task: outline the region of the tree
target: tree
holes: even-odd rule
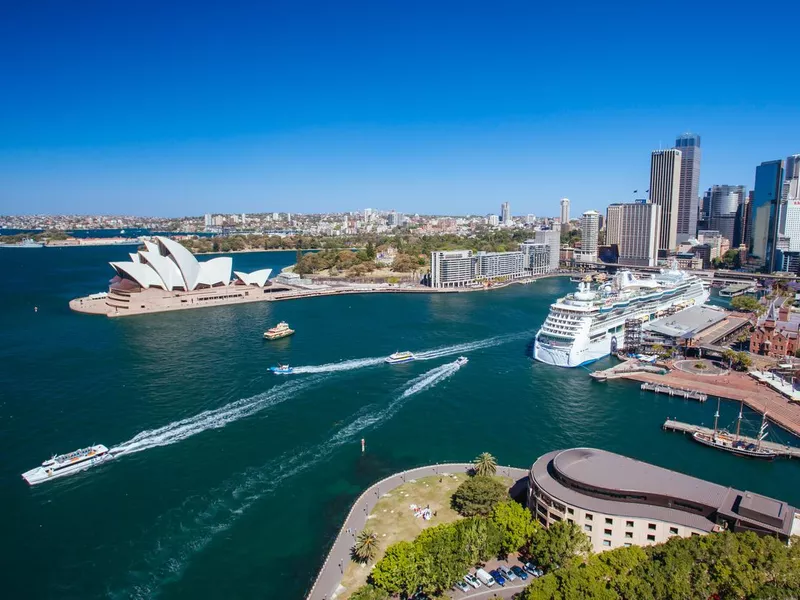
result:
[[[296,264],[300,263],[303,257],[303,253],[299,247],[296,251],[295,258]]]
[[[355,543],[352,549],[352,555],[355,562],[368,563],[376,557],[379,547],[379,541],[376,533],[370,530],[364,529],[357,535]]]
[[[497,479],[488,476],[476,475],[461,484],[451,498],[451,504],[454,510],[465,516],[488,515],[495,505],[508,497],[508,492],[505,485]]]
[[[374,586],[370,584],[365,584],[359,588],[350,596],[350,600],[389,600],[389,593],[383,589]]]
[[[540,564],[548,570],[569,565],[575,560],[588,554],[591,550],[591,544],[589,539],[578,527],[574,522],[557,521],[548,528],[541,528],[536,530],[532,537],[530,547],[530,553],[536,560]]]
[[[368,241],[365,249],[366,255],[368,260],[374,260],[376,257],[376,252],[375,245],[372,241]]]
[[[473,464],[476,475],[487,476],[493,476],[496,474],[497,466],[497,462],[494,456],[487,452],[483,452],[474,459]]]
[[[471,566],[466,553],[459,543],[458,531],[453,524],[444,524],[422,531],[414,542],[414,551],[417,558],[417,566],[421,579],[420,584],[423,590],[428,593],[438,595],[452,587],[456,581],[460,579]]]
[[[414,546],[411,542],[401,541],[389,547],[382,559],[377,562],[370,575],[371,582],[391,594],[409,594],[415,592],[419,584],[420,579]]]
[[[407,254],[398,254],[393,261],[391,269],[396,272],[409,272],[413,271],[419,267],[419,262],[411,256]]]
[[[539,525],[533,518],[532,513],[520,504],[512,500],[507,500],[496,505],[492,511],[491,519],[497,526],[502,533],[501,554],[507,555],[528,545]]]
[[[761,312],[763,308],[757,299],[751,296],[745,295],[741,295],[731,299],[731,307],[736,310],[746,312]]]
[[[736,352],[736,361],[737,369],[745,371],[749,369],[752,365],[752,359],[747,352]]]

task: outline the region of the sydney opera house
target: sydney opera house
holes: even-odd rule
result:
[[[200,263],[192,253],[176,241],[160,236],[151,241],[144,241],[144,248],[130,254],[131,261],[109,263],[116,273],[111,280],[108,291],[72,300],[69,305],[75,311],[96,314],[103,314],[112,317],[266,300],[271,292],[286,288],[273,287],[268,281],[272,269],[264,269],[250,273],[232,272],[232,258],[220,256]]]

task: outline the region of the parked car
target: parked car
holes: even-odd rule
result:
[[[499,571],[500,570],[495,569],[490,571],[489,573],[496,583],[497,582],[500,586],[505,586],[507,580],[503,576]]]
[[[503,566],[499,566],[497,570],[501,573],[506,580],[510,582],[516,580],[517,577],[510,569]]]
[[[511,567],[511,571],[518,577],[523,581],[527,580],[528,576],[526,572],[519,566],[515,565]]]
[[[470,586],[464,581],[458,580],[460,581],[456,581],[455,586],[461,591],[467,594],[470,590]]]
[[[543,571],[539,568],[534,566],[531,562],[527,562],[523,564],[524,569],[534,577],[539,577],[543,575]]]
[[[495,583],[493,576],[488,573],[483,569],[477,569],[475,575],[479,581],[488,587],[492,587]]]
[[[470,574],[466,574],[463,579],[468,584],[474,588],[478,588],[481,587],[481,583],[474,575]]]

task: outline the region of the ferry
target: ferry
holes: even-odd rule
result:
[[[468,363],[468,358],[463,356],[459,356],[461,357],[458,357],[456,361],[455,361],[458,366],[462,366]]]
[[[280,322],[275,327],[271,328],[263,334],[264,339],[273,340],[293,335],[296,332],[290,328],[286,322]]]
[[[742,417],[742,405],[740,405],[736,433],[731,435],[727,430],[717,430],[719,415],[719,400],[715,415],[714,430],[711,434],[698,431],[693,433],[692,438],[698,443],[739,456],[769,460],[774,460],[778,454],[762,446],[762,441],[767,437],[767,428],[766,411],[762,417],[762,422],[755,442],[740,438],[740,429]]]
[[[289,374],[293,373],[293,368],[288,365],[283,365],[279,364],[278,366],[270,367],[270,371],[275,374]]]
[[[50,459],[45,461],[41,465],[22,474],[23,479],[30,485],[35,485],[50,480],[76,473],[110,460],[113,456],[105,445],[98,444],[66,454],[54,456]]]
[[[408,351],[394,353],[385,359],[385,362],[389,364],[397,364],[409,362],[416,360],[415,356],[412,352]]]
[[[37,242],[30,238],[26,238],[20,242],[11,244],[7,243],[0,244],[0,247],[7,248],[13,248],[30,249],[43,248],[45,244]]]
[[[534,356],[536,360],[561,367],[576,367],[585,365],[623,349],[626,321],[631,320],[645,321],[705,303],[709,297],[710,289],[707,283],[695,275],[679,270],[676,262],[658,274],[636,276],[630,271],[620,271],[609,281],[602,283],[593,289],[590,282],[579,283],[577,291],[558,300],[551,305],[549,314],[535,337]]]

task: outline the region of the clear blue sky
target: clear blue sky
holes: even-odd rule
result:
[[[4,0],[0,8],[0,213],[102,213],[156,215],[275,211],[318,212],[372,207],[422,213],[489,213],[508,200],[514,214],[556,215],[560,196],[572,198],[573,213],[629,199],[648,188],[650,150],[673,145],[676,134],[691,130],[703,135],[702,189],[716,183],[752,185],[756,164],[800,152],[800,79],[796,71],[796,40],[782,28],[799,17],[800,7],[789,2],[772,11],[717,1],[674,4],[639,2],[618,9],[604,3],[562,2],[544,9],[536,2],[411,1],[311,2],[301,0],[249,2]]]

